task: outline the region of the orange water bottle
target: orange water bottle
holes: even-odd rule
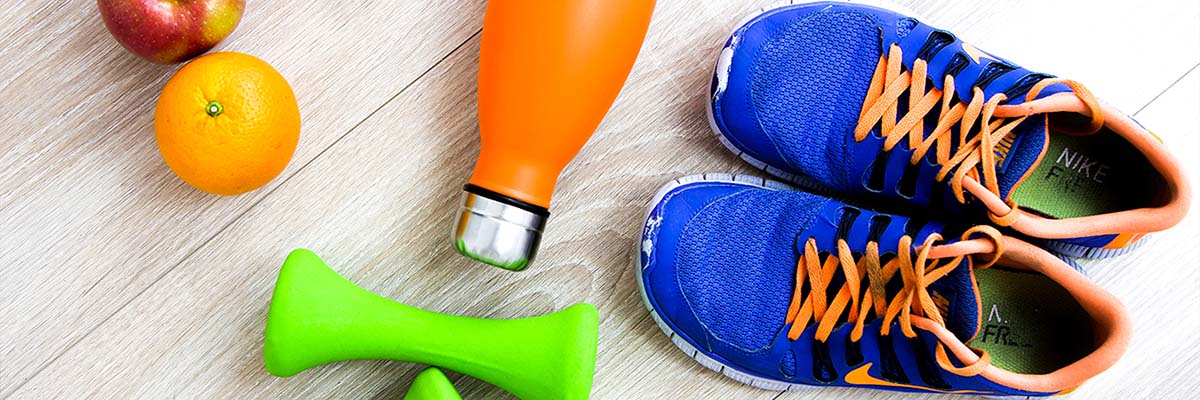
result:
[[[534,259],[549,212],[551,195],[560,172],[592,134],[615,99],[627,77],[643,41],[654,6],[654,0],[493,0],[487,5],[482,36],[478,89],[479,117],[482,145],[473,175],[465,187],[465,201],[453,236],[458,250],[468,257],[510,270],[522,270]]]

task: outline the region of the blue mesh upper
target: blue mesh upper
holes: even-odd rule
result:
[[[797,256],[794,245],[795,238],[809,224],[826,199],[808,193],[753,190],[739,192],[712,203],[697,213],[681,232],[676,262],[682,293],[698,319],[715,336],[726,343],[750,350],[762,348],[770,344],[777,331],[765,327],[781,328],[792,292]]]
[[[780,370],[782,372],[787,376],[795,376],[797,372],[796,358],[793,351],[786,351],[783,360],[781,361]]]
[[[855,353],[863,361],[849,361],[852,324],[841,319],[822,348],[815,339],[818,322],[812,321],[795,340],[786,337],[786,312],[793,295],[799,243],[813,239],[825,257],[835,257],[836,242],[843,239],[857,259],[872,240],[883,255],[896,254],[903,236],[911,236],[917,244],[939,231],[947,236],[947,244],[960,236],[955,227],[948,231],[942,224],[875,212],[806,192],[764,189],[753,184],[703,180],[676,186],[654,204],[645,221],[640,262],[641,282],[648,305],[667,329],[718,364],[755,377],[795,383],[826,385],[830,362],[836,378],[867,363],[881,365],[889,355],[898,359],[905,375],[914,386],[945,385],[979,391],[999,390],[985,380],[945,373],[928,376],[916,363],[914,351],[930,351],[939,340],[927,331],[916,329],[927,349],[906,345],[912,341],[900,335],[880,336],[881,319],[869,317]],[[979,307],[969,262],[964,259],[947,275],[928,286],[948,329],[963,341],[978,331]],[[832,278],[826,299],[844,287],[844,277],[840,267]],[[889,299],[901,288],[899,273],[891,278],[887,290]],[[871,367],[872,376],[878,376],[880,367]],[[893,332],[897,332],[900,322],[892,321]],[[834,385],[854,385],[835,379]],[[879,343],[891,342],[887,351]],[[947,260],[931,261],[939,265]]]
[[[897,21],[897,37],[903,38],[907,36],[916,25],[917,21],[913,18],[909,17],[910,18],[902,18]]]
[[[836,187],[846,187],[848,180],[845,169],[831,170],[830,166],[846,165],[846,152],[842,140],[845,132],[852,132],[856,126],[865,94],[880,56],[880,39],[878,26],[867,16],[854,13],[819,13],[798,21],[784,28],[762,47],[752,70],[752,100],[763,128],[775,143],[783,158],[799,171]]]

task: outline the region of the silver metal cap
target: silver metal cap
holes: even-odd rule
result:
[[[454,243],[459,252],[468,257],[487,264],[514,271],[524,270],[535,257],[548,214],[540,214],[468,191],[464,193],[464,201],[454,233]]]

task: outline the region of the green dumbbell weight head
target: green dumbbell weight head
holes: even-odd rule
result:
[[[482,319],[442,314],[413,307],[370,293],[340,276],[309,250],[297,249],[289,255],[280,272],[270,306],[264,338],[264,360],[266,368],[273,375],[287,377],[314,366],[345,360],[385,359],[434,365],[467,374],[498,386],[523,399],[586,399],[590,393],[597,349],[598,319],[595,306],[579,303],[557,312],[537,317],[505,320]]]
[[[463,400],[449,380],[441,371],[436,368],[428,368],[417,375],[412,385],[402,400]]]

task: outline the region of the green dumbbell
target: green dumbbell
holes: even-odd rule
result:
[[[280,272],[270,306],[264,338],[264,360],[267,371],[273,375],[287,377],[314,366],[345,360],[385,359],[434,365],[467,374],[500,387],[522,399],[587,399],[592,384],[598,336],[598,318],[595,306],[579,303],[557,312],[536,317],[504,320],[473,318],[435,313],[396,302],[364,290],[339,275],[310,250],[297,249],[289,255]]]

